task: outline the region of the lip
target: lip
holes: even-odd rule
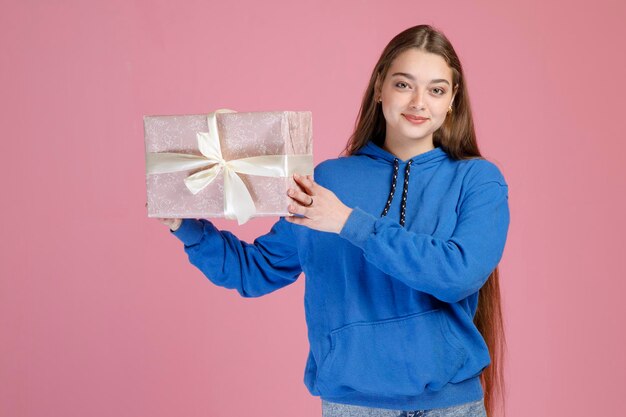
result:
[[[414,124],[419,124],[423,123],[429,119],[424,117],[418,116],[409,115],[405,114],[402,114],[408,121]]]

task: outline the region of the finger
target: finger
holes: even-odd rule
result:
[[[306,175],[304,178],[304,182],[311,190],[315,190],[314,189],[317,185],[313,179],[311,175]]]
[[[285,216],[285,220],[291,223],[302,225],[306,225],[305,220],[307,219],[305,218],[293,216]]]
[[[307,193],[308,194],[312,194],[312,190],[311,186],[312,184],[310,180],[309,180],[304,176],[299,176],[298,174],[294,174],[294,179],[300,187],[301,186]]]
[[[293,203],[288,205],[288,210],[290,213],[297,214],[305,216],[308,210],[308,208],[298,204]]]
[[[292,200],[298,203],[306,206],[307,204],[308,206],[311,201],[311,196],[301,191],[291,189],[288,190],[288,194],[292,199]]]

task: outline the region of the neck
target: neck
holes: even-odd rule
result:
[[[389,137],[386,137],[382,148],[394,155],[401,160],[407,160],[418,155],[434,149],[435,148],[432,139],[432,135],[429,137],[408,142],[395,140]]]

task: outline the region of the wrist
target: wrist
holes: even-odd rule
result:
[[[342,216],[341,222],[337,231],[337,233],[340,233],[348,219],[353,210],[352,208],[348,207],[346,207]]]

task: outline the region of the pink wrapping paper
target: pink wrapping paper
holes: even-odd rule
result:
[[[264,112],[215,113],[223,159],[227,160],[264,155],[285,155],[312,154],[312,121],[311,112],[276,111]],[[195,195],[185,186],[184,178],[207,167],[184,171],[146,175],[148,217],[171,218],[224,218],[224,170],[220,172],[213,182]],[[207,114],[198,115],[144,116],[145,152],[170,152],[200,155],[196,132],[208,132]],[[249,190],[257,210],[253,217],[290,215],[287,208],[291,200],[286,194],[289,187],[298,188],[293,178],[260,176],[248,174],[238,174]],[[313,172],[302,172],[304,176]]]

